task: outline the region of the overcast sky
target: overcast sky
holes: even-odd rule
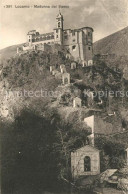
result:
[[[82,27],[87,26],[94,28],[94,41],[98,40],[104,37],[125,27],[128,26],[128,0],[2,0],[1,9],[1,15],[0,38],[0,48],[2,48],[13,45],[26,42],[26,35],[29,30],[35,29],[41,33],[52,32],[54,27],[56,27],[55,19],[58,12],[58,8],[35,8],[37,9],[31,8],[27,9],[11,8],[4,8],[5,5],[21,5],[63,5],[69,6],[69,8],[65,8],[61,9],[61,11],[64,17],[64,28],[78,28]]]

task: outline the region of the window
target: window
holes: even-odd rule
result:
[[[75,36],[75,31],[72,31],[72,36]]]
[[[52,34],[51,39],[54,39],[54,35],[53,36]]]
[[[60,22],[58,22],[58,29],[60,26]]]
[[[47,40],[50,40],[50,36],[47,36]]]
[[[88,47],[89,50],[91,50],[91,47]]]
[[[58,33],[58,29],[56,29],[56,33]]]
[[[64,39],[67,40],[68,38],[67,34],[66,36],[65,34]]]
[[[88,32],[88,36],[91,36],[91,32]]]
[[[29,43],[31,41],[29,38]]]
[[[89,156],[86,156],[84,159],[84,171],[86,172],[91,171],[91,160]]]
[[[76,51],[76,46],[75,45],[73,46],[72,47],[73,52],[75,49]]]
[[[64,81],[65,84],[68,84],[68,78],[65,78]]]
[[[56,35],[56,38],[58,38],[58,35]]]
[[[75,42],[75,39],[73,39],[73,42]]]

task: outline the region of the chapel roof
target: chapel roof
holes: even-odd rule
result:
[[[94,151],[98,152],[100,151],[96,148],[90,145],[86,145],[80,148],[75,150],[74,152],[88,151]]]

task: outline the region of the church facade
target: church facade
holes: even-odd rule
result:
[[[90,175],[95,175],[100,174],[100,151],[94,147],[89,145],[87,145],[83,147],[74,151],[75,152],[71,152],[71,165],[72,177],[74,178],[78,178],[79,176]]]
[[[68,52],[73,56],[75,60],[79,59],[82,61],[86,61],[84,62],[88,64],[88,61],[92,60],[93,54],[93,29],[90,27],[85,27],[78,29],[64,29],[63,26],[64,18],[63,20],[63,15],[60,13],[59,13],[56,18],[56,28],[53,29],[53,32],[42,34],[41,34],[35,30],[29,31],[27,35],[27,44],[23,46],[23,50],[35,49],[37,47],[43,48],[45,44],[50,45],[54,44],[58,44],[67,49]]]

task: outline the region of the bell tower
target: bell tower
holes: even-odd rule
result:
[[[63,23],[64,19],[63,21],[63,16],[60,12],[59,10],[59,13],[56,18],[57,27],[56,25],[56,27],[63,30]]]
[[[56,29],[55,27],[54,32],[55,42],[61,45],[63,44],[63,23],[64,19],[63,21],[63,16],[60,12],[59,10],[59,13],[56,18]]]

